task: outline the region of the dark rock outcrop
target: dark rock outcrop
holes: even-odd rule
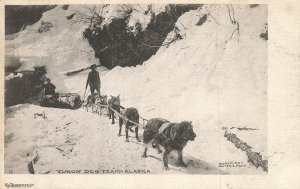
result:
[[[133,66],[141,64],[155,54],[163,43],[170,32],[176,29],[175,23],[180,16],[186,12],[197,9],[202,6],[198,4],[174,4],[167,6],[166,11],[156,15],[149,9],[145,14],[151,14],[152,19],[147,28],[143,32],[138,22],[134,28],[137,28],[135,33],[129,32],[130,30],[127,25],[128,19],[130,17],[114,18],[110,24],[106,25],[102,28],[90,28],[86,29],[83,35],[89,42],[95,52],[95,57],[99,59],[102,65],[110,69],[114,68],[116,66]],[[131,13],[125,12],[129,15]],[[180,39],[180,35],[179,37],[176,39]]]
[[[30,6],[24,5],[6,5],[5,8],[5,35],[7,35],[17,33],[22,29],[26,28],[26,26],[31,25],[37,22],[42,17],[42,13],[54,8],[57,5],[28,5]]]
[[[28,102],[32,101],[39,101],[37,95],[41,94],[44,79],[46,74],[46,68],[42,66],[43,67],[35,67],[35,71],[25,71],[17,72],[22,75],[20,76],[22,77],[14,77],[10,79],[6,79],[5,82],[5,107]]]

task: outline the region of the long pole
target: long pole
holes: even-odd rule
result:
[[[86,89],[88,88],[85,88],[85,89],[82,102],[85,100]]]

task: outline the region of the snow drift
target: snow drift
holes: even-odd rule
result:
[[[209,129],[215,128],[217,132],[221,127],[248,126],[262,130],[258,140],[251,142],[262,152],[267,156],[266,130],[267,118],[267,42],[259,36],[264,31],[267,20],[267,7],[262,5],[252,8],[247,5],[234,5],[230,18],[227,7],[223,5],[209,5],[203,7],[198,11],[191,11],[178,18],[182,22],[176,24],[185,35],[184,39],[173,43],[168,47],[163,47],[149,60],[140,66],[125,68],[116,68],[108,72],[102,79],[104,94],[120,94],[123,99],[123,105],[137,107],[143,117],[162,117],[173,121],[192,120],[196,128],[201,130],[210,127]],[[207,15],[207,20],[200,26],[195,25],[203,15]],[[233,13],[235,20],[240,24],[237,32],[237,25],[232,23]],[[206,135],[204,131],[199,131],[200,135]],[[213,125],[207,124],[211,121]]]

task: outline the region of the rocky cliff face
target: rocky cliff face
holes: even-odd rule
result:
[[[18,32],[25,28],[26,28],[27,25],[31,25],[37,22],[42,17],[42,13],[52,9],[57,5],[33,5],[29,6],[21,5],[6,5],[5,8],[5,35],[13,34]]]
[[[175,25],[179,17],[187,11],[198,9],[202,5],[194,5],[189,4],[185,5],[176,4],[165,5],[160,13],[155,13],[154,8],[150,5],[143,6],[145,7],[134,5],[124,5],[116,9],[122,16],[114,16],[109,24],[103,24],[105,14],[98,14],[99,19],[92,22],[88,28],[84,32],[84,37],[87,38],[90,44],[93,48],[95,52],[95,56],[99,59],[102,65],[110,69],[116,66],[133,66],[141,64],[155,54],[160,47],[168,44],[169,43],[182,38],[177,27]],[[170,39],[166,39],[167,35],[173,31],[174,35]],[[111,7],[103,7],[104,11],[109,9]],[[140,18],[137,17],[136,12],[140,15]],[[136,17],[137,20],[133,21],[133,17]],[[163,44],[165,40],[167,44]]]
[[[84,24],[89,23],[83,34],[95,52],[95,57],[98,58],[102,65],[110,69],[116,66],[133,66],[141,64],[146,60],[156,53],[158,49],[162,46],[168,34],[173,31],[174,35],[168,41],[173,41],[181,38],[178,29],[175,25],[178,18],[187,11],[198,9],[202,5],[194,4],[146,5],[109,5],[87,6],[85,8],[68,10],[68,5],[59,6],[60,9],[70,13],[64,18],[60,19],[66,19],[70,22],[80,22]],[[34,24],[40,20],[42,26],[49,23],[53,27],[52,23],[42,19],[43,13],[56,7],[55,5],[40,5],[36,6],[5,6],[5,35],[13,34],[25,29],[26,26]],[[41,33],[45,31],[44,28],[39,28],[37,32]],[[95,16],[99,19],[94,19]],[[112,13],[114,11],[117,13]],[[51,29],[50,27],[47,31]]]

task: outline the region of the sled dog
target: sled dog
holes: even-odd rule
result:
[[[176,150],[178,151],[178,159],[181,166],[185,167],[188,165],[184,163],[182,155],[183,155],[183,149],[186,145],[188,141],[192,141],[195,139],[196,135],[193,130],[192,122],[184,121],[180,123],[172,123],[167,120],[159,118],[155,118],[149,120],[144,129],[143,137],[143,141],[145,148],[142,157],[147,157],[147,150],[149,146],[151,146],[161,152],[161,148],[163,151],[163,161],[164,169],[167,170],[168,168],[168,157],[171,151]]]
[[[131,127],[135,126],[135,134],[137,141],[141,141],[140,140],[138,136],[138,126],[133,123],[127,120],[130,120],[136,123],[139,123],[139,114],[137,109],[132,107],[130,108],[122,109],[121,111],[121,115],[123,115],[123,119],[121,116],[119,119],[119,132],[118,136],[121,136],[122,125],[124,124],[125,125],[126,141],[127,142],[129,141],[128,136],[128,130],[132,131],[133,133],[133,130],[131,130]]]

